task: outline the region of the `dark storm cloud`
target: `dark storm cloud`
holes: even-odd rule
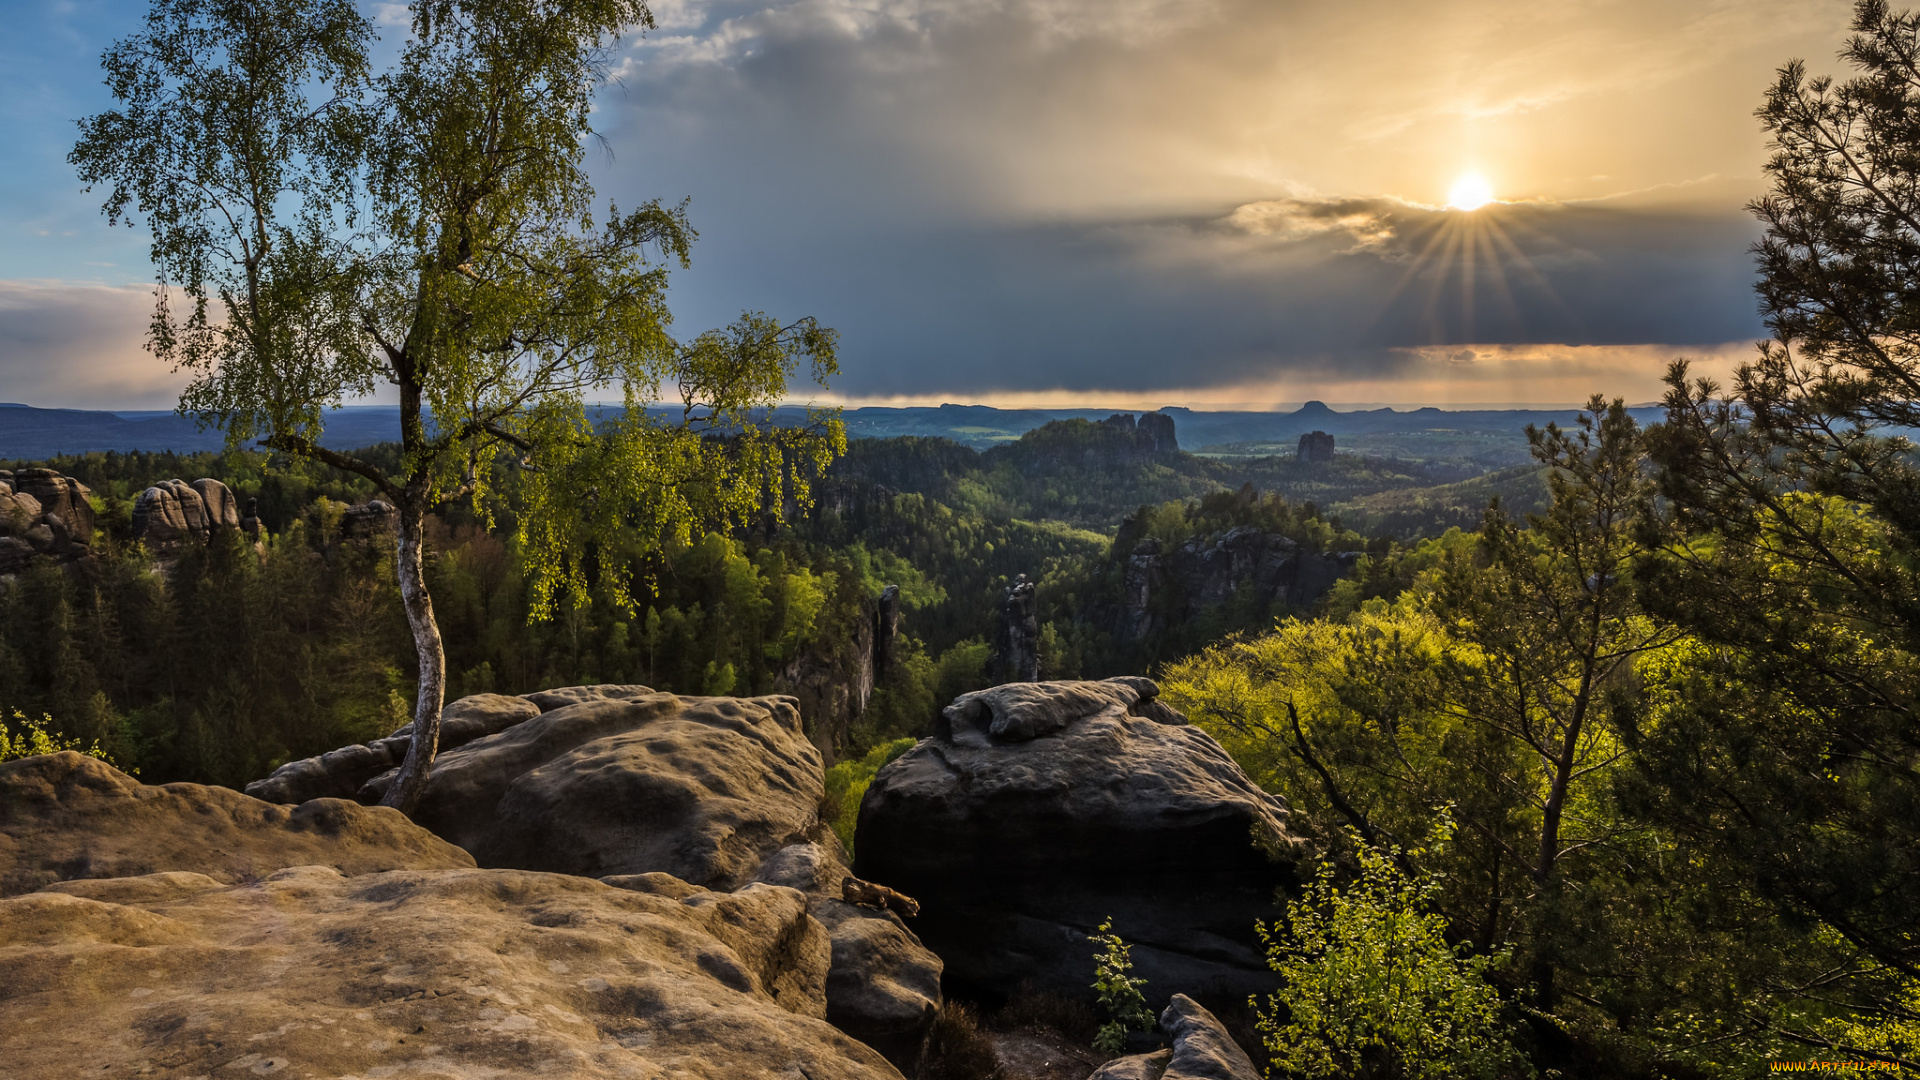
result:
[[[1684,6],[1629,1],[1601,14],[1485,0],[1446,10],[1370,0],[1343,20],[1312,4],[888,0],[802,0],[793,4],[663,4],[661,29],[630,53],[600,115],[616,153],[599,167],[603,188],[622,197],[690,194],[703,241],[675,292],[690,331],[747,307],[817,315],[845,334],[839,393],[860,397],[1087,389],[1142,390],[1231,386],[1308,373],[1381,379],[1428,364],[1408,351],[1438,345],[1709,346],[1760,334],[1751,291],[1753,225],[1739,207],[1758,179],[1679,184],[1662,196],[1619,199],[1603,195],[1698,177],[1729,164],[1756,175],[1761,151],[1748,111],[1769,67],[1837,22],[1790,3]],[[1401,197],[1315,195],[1315,191],[1410,191],[1434,201],[1462,162],[1540,196],[1463,216]],[[1570,150],[1567,129],[1591,133]]]

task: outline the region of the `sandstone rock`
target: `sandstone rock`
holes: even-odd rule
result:
[[[315,757],[289,762],[266,778],[246,785],[246,794],[269,802],[297,804],[315,798],[351,798],[370,780],[401,764],[407,751],[413,727],[411,721],[386,738],[366,744],[341,748]],[[540,714],[538,706],[524,699],[484,693],[456,700],[443,708],[439,746],[442,752],[456,748]]]
[[[1137,430],[1143,442],[1147,442],[1154,453],[1171,453],[1178,450],[1178,445],[1174,418],[1166,413],[1152,412],[1142,414],[1139,418]]]
[[[1160,1028],[1171,1038],[1172,1048],[1155,1053],[1118,1058],[1101,1067],[1088,1080],[1261,1080],[1260,1072],[1212,1013],[1184,994],[1175,994],[1159,1019]]]
[[[841,853],[815,842],[786,846],[765,861],[756,875],[756,881],[798,889],[810,896],[812,916],[825,926],[831,939],[831,965],[826,984],[827,1018],[837,1027],[881,1051],[897,1067],[909,1074],[917,1072],[923,1044],[941,1004],[942,962],[891,912],[870,910],[836,899],[847,870]]]
[[[1299,440],[1297,450],[1298,459],[1305,462],[1324,464],[1332,462],[1336,455],[1336,441],[1334,436],[1324,431],[1315,430],[1302,435]]]
[[[28,566],[36,553],[30,542],[20,538],[11,536],[0,536],[0,575],[8,575],[17,573]]]
[[[414,819],[472,853],[482,865],[554,871],[592,877],[659,871],[707,888],[730,889],[746,883],[767,856],[815,830],[824,774],[819,753],[806,739],[790,698],[680,698],[663,693],[626,698],[606,697],[577,700],[438,756]],[[391,772],[369,782],[358,796],[376,802],[391,782]]]
[[[540,713],[584,701],[613,700],[631,700],[652,695],[658,692],[649,687],[638,685],[603,684],[601,685],[577,686],[553,689],[522,695],[523,699],[533,704]]]
[[[200,496],[206,526],[209,530],[223,528],[240,529],[241,521],[237,499],[223,482],[212,478],[202,478],[188,485]]]
[[[58,515],[70,530],[73,539],[82,544],[90,543],[95,519],[91,504],[86,500],[91,490],[79,481],[50,469],[37,468],[20,470],[16,473],[12,484],[14,491],[30,496],[40,504],[42,512]]]
[[[412,870],[348,878],[324,867],[296,867],[238,887],[188,873],[82,882],[0,901],[0,1004],[10,1027],[7,1074],[22,1079],[137,1075],[438,1076],[805,1077],[814,1080],[897,1080],[899,1074],[876,1053],[817,1018],[822,942],[797,894],[764,886],[731,896],[700,893],[686,901],[618,889],[587,879],[507,870]]]
[[[315,800],[294,808],[268,804],[228,789],[190,784],[146,786],[97,759],[69,751],[0,763],[0,895],[23,893],[66,880],[145,875],[168,871],[191,871],[224,883],[250,880],[287,866],[325,864],[349,876],[402,868],[452,868],[473,866],[471,857],[387,808],[370,808],[335,799]]]
[[[22,493],[0,493],[0,535],[16,535],[30,527],[44,512],[44,508],[33,495]]]
[[[362,505],[350,506],[344,511],[341,522],[342,535],[352,539],[375,540],[388,538],[397,533],[399,525],[398,509],[390,504],[377,499]]]
[[[1149,679],[1104,682],[1003,687],[964,696],[945,712],[936,734],[878,773],[861,805],[855,874],[896,887],[921,902],[914,930],[946,963],[947,989],[987,999],[1006,997],[1025,978],[1042,990],[1083,997],[1094,973],[1088,933],[1110,916],[1153,993],[1181,989],[1205,1000],[1238,1002],[1273,986],[1252,924],[1275,917],[1274,890],[1295,881],[1292,863],[1301,844],[1287,833],[1285,804],[1254,786],[1213,739],[1155,700]]]
[[[1038,644],[1040,631],[1036,607],[1036,585],[1021,573],[1005,591],[990,669],[1007,683],[1032,682],[1039,678]]]
[[[200,494],[189,485],[177,479],[162,480],[148,488],[136,499],[132,514],[132,529],[134,537],[162,550],[189,540],[205,540],[208,536],[205,506]]]
[[[1115,1058],[1102,1065],[1089,1076],[1087,1080],[1160,1080],[1166,1072],[1172,1053],[1171,1049],[1164,1049],[1148,1054],[1134,1054]]]

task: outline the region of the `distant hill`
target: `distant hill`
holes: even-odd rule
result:
[[[1180,448],[1216,457],[1261,457],[1292,454],[1300,435],[1317,429],[1335,435],[1342,449],[1374,455],[1471,464],[1485,471],[1527,462],[1523,430],[1529,424],[1570,423],[1574,410],[1499,410],[1449,411],[1430,407],[1401,412],[1390,408],[1341,412],[1312,401],[1297,411],[1198,411],[1172,406],[1159,411],[1174,418]],[[0,460],[25,460],[93,451],[167,450],[187,452],[221,449],[223,437],[171,412],[45,409],[22,404],[0,404]],[[1100,420],[1121,409],[1004,410],[982,405],[947,404],[936,407],[866,407],[845,410],[842,415],[851,438],[938,437],[980,450],[1013,443],[1027,433],[1059,420]],[[341,409],[328,420],[325,443],[342,449],[398,440],[398,418],[391,407],[361,406]],[[805,410],[781,407],[772,413],[775,423],[804,423]],[[1643,425],[1661,419],[1657,407],[1630,410]],[[653,410],[664,419],[678,414],[678,409]]]
[[[201,430],[194,420],[170,412],[154,411],[119,412],[39,408],[22,404],[0,403],[0,460],[41,460],[59,455],[106,451],[167,451],[187,453],[221,450],[224,446],[224,434],[216,429]],[[387,407],[350,407],[337,411],[328,422],[324,443],[344,450],[399,439],[397,411]]]

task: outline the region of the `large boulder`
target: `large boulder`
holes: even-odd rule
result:
[[[1118,1057],[1102,1066],[1087,1080],[1261,1080],[1261,1073],[1213,1014],[1185,994],[1175,994],[1159,1018],[1159,1028],[1170,1038],[1171,1048],[1154,1053]]]
[[[567,876],[504,870],[395,871],[350,879],[327,867],[295,867],[237,886],[189,872],[71,883],[0,901],[0,1004],[11,1032],[5,1072],[18,1079],[147,1075],[436,1076],[810,1077],[814,1080],[898,1080],[882,1056],[816,1017],[822,1005],[803,985],[822,965],[824,944],[797,894],[770,888],[718,899],[702,892],[683,901]]]
[[[205,504],[199,492],[183,481],[176,479],[161,480],[144,490],[136,499],[133,507],[131,524],[133,536],[158,549],[167,549],[187,541],[204,541],[210,535]]]
[[[410,744],[413,726],[411,721],[386,738],[287,763],[266,778],[247,784],[246,794],[270,802],[296,804],[321,797],[352,798],[370,780],[401,764]],[[455,749],[540,714],[542,708],[531,699],[482,693],[459,699],[443,707],[439,746],[440,751]]]
[[[816,833],[824,774],[819,752],[806,738],[791,698],[685,698],[652,692],[632,697],[589,698],[564,705],[438,756],[413,819],[472,853],[481,865],[552,871],[589,877],[662,871],[702,887],[730,889],[746,884],[767,855]],[[377,802],[394,776],[390,772],[369,782],[359,798]]]
[[[11,485],[15,492],[29,496],[38,503],[41,512],[58,516],[66,525],[73,541],[84,545],[91,541],[95,516],[88,498],[91,490],[77,480],[46,468],[30,468],[15,472]]]
[[[1093,979],[1093,948],[1086,938],[1106,918],[1131,946],[1137,973],[1157,992],[1183,991],[1205,1001],[1236,1003],[1273,987],[1253,925],[1276,916],[1275,890],[1295,882],[1294,864],[1303,845],[1288,832],[1286,806],[1251,782],[1218,744],[1161,701],[1151,680],[1130,678],[1095,682],[1015,684],[963,696],[944,711],[935,735],[879,771],[860,806],[855,874],[913,895],[922,905],[915,931],[946,963],[946,989],[982,998],[1005,998],[1025,979],[1041,990],[1084,997]]]
[[[857,907],[840,900],[840,882],[849,872],[837,839],[817,820],[825,784],[820,752],[808,741],[791,698],[680,698],[639,685],[563,687],[514,698],[483,694],[454,702],[444,710],[442,748],[414,819],[474,854],[481,865],[594,876],[621,887],[685,900],[703,891],[778,887],[804,896],[828,943],[824,993],[826,1019],[911,1072],[940,1001],[941,963],[893,913]],[[389,738],[292,763],[247,790],[279,802],[337,793],[365,780],[357,798],[376,803],[390,786],[411,725]]]
[[[94,521],[88,487],[51,469],[38,468],[0,473],[0,575],[12,575],[25,569],[39,556],[58,561],[71,561],[88,556]]]
[[[0,896],[28,892],[62,881],[191,871],[222,883],[245,882],[289,866],[323,864],[349,876],[403,868],[458,868],[474,866],[472,857],[409,821],[397,811],[333,799],[316,800],[295,808],[268,804],[229,789],[192,784],[144,785],[103,762],[72,751],[0,762]]]

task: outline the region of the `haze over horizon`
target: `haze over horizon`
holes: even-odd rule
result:
[[[1550,406],[1581,402],[1591,391],[1651,401],[1668,360],[1685,356],[1718,373],[1744,358],[1760,333],[1747,248],[1759,231],[1742,204],[1763,191],[1764,138],[1752,114],[1778,66],[1799,56],[1813,73],[1838,72],[1849,4],[1787,0],[1542,5],[1486,0],[1431,5],[1365,0],[1334,10],[1306,3],[1146,0],[661,0],[657,29],[622,44],[597,117],[607,144],[590,158],[603,199],[687,198],[701,238],[671,297],[688,336],[751,307],[785,317],[811,313],[842,333],[842,372],[826,399],[851,404],[985,403],[1012,407],[1273,408],[1279,403]],[[109,228],[65,161],[79,117],[110,107],[97,57],[145,14],[135,0],[9,3],[13,31],[0,46],[0,136],[12,150],[0,200],[0,398],[52,408],[168,409],[182,380],[141,350],[153,288],[143,234]],[[1483,177],[1493,201],[1474,209],[1453,189],[1467,173]],[[405,30],[398,5],[368,5],[389,37]]]

